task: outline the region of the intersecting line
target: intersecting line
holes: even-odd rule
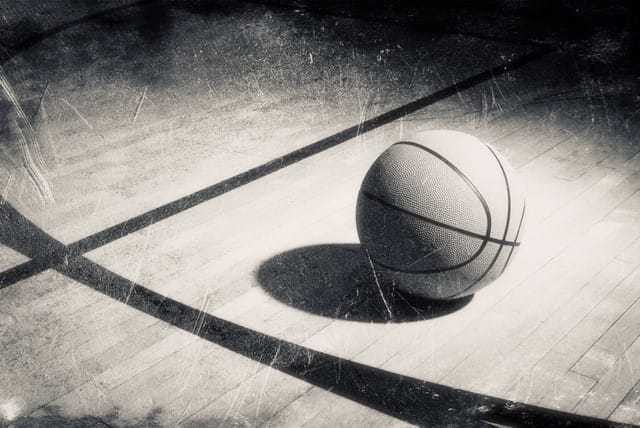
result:
[[[424,426],[446,424],[480,426],[496,423],[505,423],[529,426],[622,426],[615,423],[508,401],[417,379],[340,358],[273,337],[214,316],[162,295],[113,272],[86,258],[84,254],[144,228],[344,142],[358,135],[381,126],[496,76],[524,65],[547,54],[550,50],[540,50],[502,64],[430,95],[378,116],[279,158],[111,227],[67,246],[48,234],[20,213],[7,201],[0,198],[0,243],[32,259],[0,274],[0,289],[50,269],[58,272],[128,306],[239,354],[379,411],[411,423]]]

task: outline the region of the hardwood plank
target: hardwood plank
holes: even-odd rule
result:
[[[565,336],[527,373],[512,385],[509,397],[513,399],[522,399],[526,398],[541,405],[547,405],[553,398],[555,383],[560,383],[565,375],[570,369],[598,339],[623,311],[640,296],[636,286],[640,271],[636,269],[631,275],[624,279],[622,283],[614,289]],[[555,380],[543,381],[539,379],[539,373],[552,372],[556,373]]]
[[[559,310],[542,323],[513,351],[495,363],[495,367],[490,370],[478,384],[481,385],[480,389],[491,395],[506,396],[508,388],[517,382],[519,378],[527,376],[529,371],[562,339],[583,320],[585,316],[632,272],[637,265],[614,261],[609,264],[574,295],[565,306],[571,310]]]
[[[340,357],[408,375],[570,411],[633,420],[638,375],[624,351],[637,352],[638,257],[640,160],[632,120],[636,103],[622,106],[634,91],[579,73],[573,59],[562,52],[539,64],[488,81],[417,112],[100,248],[87,255],[90,259],[146,287],[195,308],[267,334]],[[4,64],[25,102],[48,80],[51,86],[43,104],[49,117],[36,119],[51,136],[53,167],[48,176],[58,202],[44,209],[17,163],[7,192],[12,203],[45,230],[67,244],[418,98],[489,67],[525,48],[458,35],[425,35],[345,18],[301,16],[297,12],[243,5],[201,16],[180,7],[170,11],[161,48],[141,49],[139,36],[116,25],[108,31],[97,21],[69,30]],[[169,326],[49,271],[0,291],[2,339],[0,395],[22,400],[22,414],[45,415],[57,407],[74,418],[92,415],[114,425],[355,425],[396,426],[404,423]],[[371,161],[390,144],[438,127],[465,130],[496,146],[516,167],[529,189],[529,234],[514,264],[500,279],[455,311],[441,314],[424,309],[390,320],[356,306],[378,297],[374,282],[363,280],[357,296],[347,295],[334,309],[320,292],[306,294],[318,307],[294,299],[311,275],[303,269],[331,270],[324,266],[285,266],[301,284],[284,284],[289,299],[270,290],[258,273],[265,264],[288,261],[282,254],[292,250],[312,255],[316,245],[335,249],[357,242],[353,215],[359,182]],[[353,277],[328,275],[321,284],[337,292],[352,285]],[[0,266],[17,262],[0,247]],[[85,44],[100,55],[87,62]],[[338,264],[359,265],[346,254]],[[357,316],[355,320],[344,315],[349,304]],[[356,274],[366,277],[370,272],[357,266]],[[5,186],[11,175],[3,172],[0,183]],[[392,299],[393,311],[406,304]]]
[[[597,415],[606,417],[610,417],[611,415],[627,394],[640,378],[640,371],[637,366],[640,362],[640,341],[637,340],[627,347],[617,350],[616,354],[612,355],[615,359],[613,364],[575,408],[576,411],[587,415]]]
[[[490,338],[485,335],[479,337],[487,337],[487,342],[480,339],[477,343],[483,345],[477,349],[443,379],[446,383],[459,385],[466,389],[478,389],[485,382],[481,375],[488,371],[508,353],[528,338],[535,327],[549,318],[554,312],[572,310],[566,304],[583,286],[609,264],[612,259],[640,233],[640,228],[626,223],[611,223],[606,220],[596,225],[586,234],[596,237],[593,241],[585,240],[580,243],[582,253],[571,259],[571,270],[567,276],[564,266],[555,276],[548,279],[546,283],[539,283],[536,277],[529,286],[526,282],[522,287],[530,287],[531,293],[521,293],[520,300],[506,299],[501,302],[502,307],[510,307],[525,308],[524,301],[537,302],[530,316],[520,310],[517,323],[497,322],[503,326],[499,331],[493,331]],[[493,313],[497,316],[501,311],[497,308]],[[507,308],[506,317],[513,316]],[[598,253],[593,252],[597,247]],[[552,288],[557,288],[552,293]]]
[[[611,419],[625,423],[632,424],[636,424],[640,423],[640,411],[639,394],[638,383],[629,392],[611,416]]]
[[[596,186],[588,195],[584,195],[573,204],[557,212],[555,218],[549,225],[551,228],[543,230],[543,234],[534,235],[535,241],[530,243],[527,250],[524,246],[517,262],[524,263],[529,267],[523,269],[522,265],[510,272],[505,273],[507,276],[504,281],[499,280],[490,288],[498,293],[503,284],[518,283],[537,270],[547,261],[552,259],[554,254],[559,254],[564,248],[569,237],[565,237],[571,229],[571,227],[567,227],[566,218],[571,218],[574,213],[584,216],[585,210],[584,206],[593,206],[594,202],[590,202],[590,198],[595,198],[599,191]],[[547,274],[551,277],[564,270],[562,266],[562,260],[569,264],[571,263],[573,257],[582,253],[580,244],[573,246],[573,253],[563,256],[550,265],[556,270],[547,270]],[[606,214],[606,205],[603,204],[598,207],[598,211],[587,211],[591,217],[591,221],[597,220],[599,216]],[[582,225],[576,221],[571,222],[571,226],[576,227],[571,235],[578,236],[580,230],[585,230],[589,224],[589,220],[585,218],[586,224]],[[607,179],[599,183],[605,191],[609,186],[619,183],[619,179],[613,180]],[[622,192],[615,192],[615,199],[623,199],[619,197]],[[537,246],[544,247],[546,251],[536,251]],[[545,283],[544,277],[539,277],[540,283]],[[444,335],[442,341],[446,336],[448,344],[450,340],[450,336]],[[426,351],[425,354],[429,355],[431,351]],[[605,198],[611,198],[605,193]],[[469,335],[467,340],[471,340],[471,335]],[[566,234],[564,236],[560,236],[558,240],[558,235]],[[620,184],[622,190],[624,184]],[[432,343],[430,339],[426,343]],[[623,191],[622,197],[626,196]],[[551,236],[555,239],[550,240]],[[420,357],[414,356],[414,359]],[[382,352],[379,348],[378,351]]]

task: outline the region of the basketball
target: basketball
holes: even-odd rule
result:
[[[525,213],[524,193],[511,167],[496,150],[473,136],[457,131],[441,130],[423,133],[419,141],[403,141],[393,144],[378,157],[366,174],[359,191],[356,214],[357,230],[362,245],[371,259],[378,277],[393,282],[400,291],[432,299],[453,299],[472,294],[493,281],[507,268],[520,244],[521,230]]]

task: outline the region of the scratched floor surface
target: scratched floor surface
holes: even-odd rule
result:
[[[366,379],[349,395],[284,370],[279,343],[299,345],[301,349],[391,373],[529,405],[627,423],[640,423],[640,159],[637,78],[591,72],[570,52],[454,34],[419,32],[405,27],[296,10],[250,5],[222,4],[204,11],[183,7],[155,8],[133,6],[80,21],[11,53],[2,65],[2,80],[22,106],[36,137],[4,130],[11,139],[0,151],[3,218],[0,251],[0,420],[24,425],[205,426],[402,426],[417,422],[369,397],[393,392],[371,391]],[[493,145],[514,165],[527,189],[527,222],[522,247],[506,274],[469,300],[443,305],[383,293],[378,287],[355,233],[355,196],[367,167],[389,144],[438,128],[463,130]],[[257,334],[252,336],[218,332],[218,341],[203,333],[215,317]],[[273,338],[277,346],[260,356],[237,349],[258,349]],[[339,363],[332,372],[337,386],[342,372]],[[21,130],[20,113],[10,115]],[[166,307],[190,309],[176,314]],[[185,322],[184,312],[199,316]]]

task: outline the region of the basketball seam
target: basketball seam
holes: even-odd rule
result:
[[[426,152],[440,160],[457,174],[467,185],[474,193],[480,202],[485,212],[487,219],[487,226],[485,236],[480,237],[482,242],[477,251],[467,260],[456,265],[444,268],[421,271],[409,271],[385,265],[376,261],[380,266],[400,272],[418,274],[442,272],[459,268],[468,264],[475,260],[482,252],[491,238],[491,214],[487,203],[483,196],[467,176],[459,169],[442,155],[431,149],[414,142],[404,141],[393,143],[393,146],[400,145],[408,145],[417,148]],[[394,209],[402,211],[426,221],[431,220],[424,217],[401,208],[389,203],[378,197],[375,200]],[[362,192],[368,197],[373,196],[365,191]]]
[[[484,197],[480,192],[472,181],[457,167],[442,155],[434,150],[414,142],[404,141],[393,144],[393,146],[400,145],[408,145],[427,152],[441,161],[456,173],[467,185],[475,194],[484,209],[487,220],[487,226],[485,236],[482,237],[483,241],[480,248],[477,253],[473,255],[471,259],[466,263],[468,263],[478,257],[489,239],[491,239],[491,214],[487,203]]]
[[[403,208],[386,201],[382,198],[368,191],[362,191],[362,194],[366,197],[388,207],[437,226],[477,239],[484,240],[492,243],[512,247],[516,247],[520,245],[520,242],[514,241],[508,241],[483,235],[454,226],[426,217]]]
[[[435,269],[417,270],[411,270],[404,268],[400,268],[396,266],[392,266],[385,263],[379,261],[373,257],[370,256],[374,263],[384,268],[398,272],[412,274],[424,274],[439,273],[457,269],[471,262],[475,257],[475,252],[474,255],[469,259],[457,264],[440,268]],[[426,255],[413,262],[412,264],[416,264],[426,256]]]
[[[439,273],[459,268],[473,261],[486,245],[486,239],[470,258],[458,264],[436,269],[418,270],[412,270],[404,269],[386,264],[379,261],[375,258],[370,256],[374,263],[389,270],[393,270],[398,272],[414,274],[422,274]],[[367,192],[362,191],[362,194],[369,199],[384,205],[392,209],[400,211],[401,213],[416,217],[421,220],[440,226],[441,225],[444,227],[448,225],[426,218],[389,203],[378,197]],[[426,256],[423,256],[411,264],[415,264]],[[482,236],[470,236],[473,238],[478,239],[482,239]],[[453,230],[455,232],[459,231]]]
[[[490,146],[485,144],[487,148],[495,158],[501,170],[505,183],[507,195],[507,216],[503,236],[503,240],[505,240],[508,234],[508,230],[510,225],[511,207],[511,194],[509,182],[506,172],[500,160],[495,152]],[[501,244],[489,265],[481,275],[470,285],[466,288],[452,296],[453,297],[458,296],[470,290],[481,281],[494,266],[504,246]]]
[[[515,240],[517,240],[522,226],[526,210],[526,203],[523,203],[523,209],[520,221],[518,228],[516,232]],[[512,256],[514,250],[513,246],[510,250],[509,254],[501,271],[501,274],[505,271]]]

